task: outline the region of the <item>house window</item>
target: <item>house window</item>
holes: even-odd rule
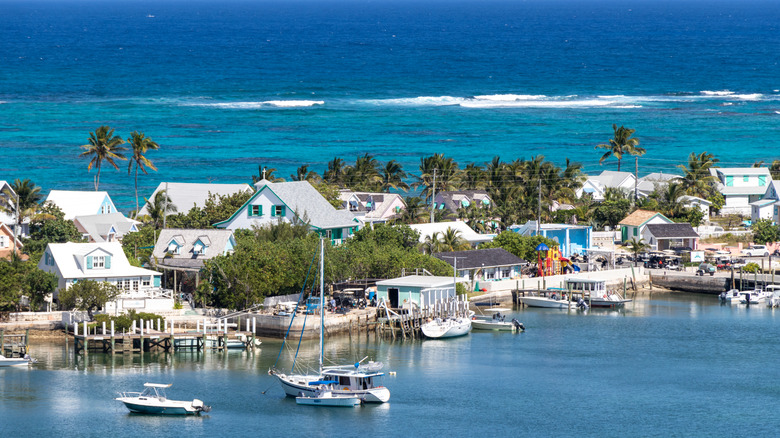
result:
[[[743,182],[749,182],[749,176],[745,175],[744,177],[743,175]]]
[[[401,209],[401,207],[400,206],[396,206],[395,209],[395,213],[400,213]]]
[[[168,246],[167,252],[178,255],[180,252],[180,248],[178,244],[174,241],[171,241]]]
[[[636,227],[634,227],[633,231],[633,235],[636,236],[638,236],[638,228]]]
[[[759,187],[760,186],[765,186],[766,184],[766,176],[764,175],[760,175],[758,178]]]
[[[343,233],[342,229],[334,229],[332,234],[332,238],[335,239],[342,239]]]
[[[105,257],[103,256],[93,256],[92,259],[92,267],[96,269],[101,269],[105,267]]]
[[[275,217],[284,217],[285,215],[285,206],[281,206],[277,205],[272,207],[272,216]]]
[[[144,277],[142,280],[142,286],[147,287],[151,285],[150,277]]]
[[[262,216],[262,205],[250,205],[249,208],[249,216],[251,217]]]
[[[139,281],[138,279],[134,279],[132,282],[132,290],[138,290],[139,288]]]
[[[0,247],[4,248],[8,246],[7,242],[6,241],[7,239],[5,235],[0,235]]]
[[[197,241],[193,248],[193,252],[194,254],[198,254],[200,255],[205,254],[206,248],[206,246],[202,243],[203,242]]]
[[[733,186],[733,181],[734,177],[732,176],[726,176],[726,181],[725,185],[728,186]]]
[[[349,204],[349,210],[353,212],[358,211],[358,206],[356,202],[352,201],[350,201]]]

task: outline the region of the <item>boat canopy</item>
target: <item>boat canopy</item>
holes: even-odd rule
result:
[[[164,388],[168,388],[172,386],[172,384],[164,384],[150,383],[146,383],[145,382],[144,387]]]

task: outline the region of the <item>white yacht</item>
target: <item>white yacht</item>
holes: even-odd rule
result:
[[[458,317],[456,318],[444,318],[446,319],[437,318],[421,325],[421,331],[426,337],[436,339],[463,336],[469,333],[472,328],[472,320],[464,317]]]
[[[114,400],[121,401],[132,413],[162,415],[198,415],[203,412],[209,412],[211,408],[198,399],[187,401],[169,400],[166,395],[165,389],[170,388],[173,384],[167,384],[145,383],[143,392],[123,392]]]

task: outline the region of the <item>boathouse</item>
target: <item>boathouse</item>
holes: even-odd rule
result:
[[[392,308],[408,307],[412,302],[419,306],[423,306],[431,304],[436,301],[445,298],[456,296],[453,277],[414,275],[378,281],[376,284],[377,288],[377,298],[380,303],[383,299]]]

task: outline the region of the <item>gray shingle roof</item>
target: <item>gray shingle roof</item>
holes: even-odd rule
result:
[[[465,251],[449,252],[436,253],[434,256],[445,261],[451,265],[455,265],[452,257],[458,257],[457,265],[458,269],[467,269],[487,267],[512,266],[529,263],[528,262],[510,253],[502,248],[492,248],[488,249],[481,249]]]
[[[266,180],[262,180],[255,184],[258,192],[266,186],[271,190],[302,220],[308,222],[311,226],[321,229],[339,228],[355,226],[354,215],[345,210],[338,210],[334,207],[307,181],[300,181],[273,183]]]
[[[647,228],[657,239],[680,238],[699,238],[699,236],[693,229],[689,223],[673,223],[671,224],[648,224]]]
[[[164,182],[159,184],[155,191],[147,198],[153,200],[158,192],[166,190],[167,184],[167,193],[173,205],[177,207],[178,212],[186,213],[194,206],[203,207],[208,197],[209,193],[222,196],[229,195],[240,192],[252,191],[252,187],[248,184],[219,184],[197,183],[186,183]],[[148,214],[145,203],[140,210],[138,215]]]
[[[164,229],[161,230],[152,254],[161,264],[172,266],[173,260],[201,260],[208,259],[222,254],[227,246],[229,240],[233,234],[232,230],[214,229]],[[208,246],[205,254],[197,255],[193,253],[194,244],[205,235],[211,243],[205,242]],[[175,238],[178,243],[183,245],[180,250],[180,254],[175,254],[170,257],[165,258],[170,241]]]
[[[76,224],[96,242],[103,242],[112,226],[116,233],[116,237],[120,238],[129,232],[135,223],[134,221],[124,216],[124,214],[118,212],[116,213],[78,216],[73,219]]]

